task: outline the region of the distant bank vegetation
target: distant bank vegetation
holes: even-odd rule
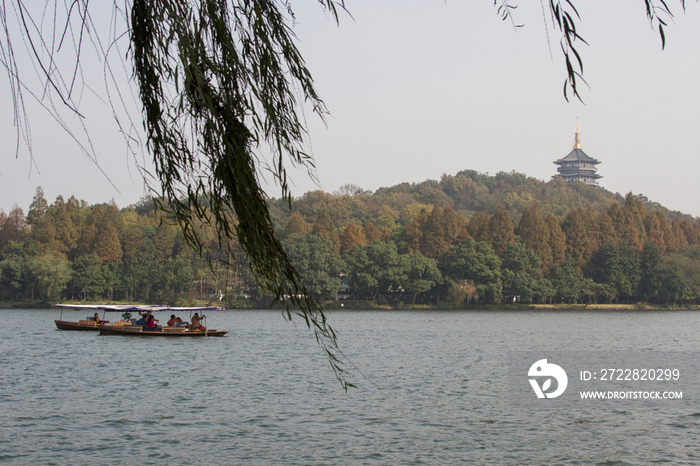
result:
[[[700,226],[697,219],[652,202],[641,195],[620,195],[580,183],[565,184],[560,177],[546,182],[513,172],[490,175],[467,170],[440,179],[382,188],[373,193],[349,184],[332,194],[313,190],[294,200],[291,211],[283,200],[269,199],[271,215],[287,253],[312,293],[322,300],[345,299],[384,304],[426,304],[452,308],[497,303],[546,304],[603,303],[700,304]],[[112,300],[178,304],[198,300],[221,301],[229,307],[261,307],[273,301],[254,282],[246,259],[234,243],[232,256],[217,248],[213,233],[202,257],[186,247],[179,227],[171,224],[162,212],[154,210],[151,198],[120,209],[113,202],[93,205],[60,196],[50,205],[39,187],[27,214],[17,207],[0,214],[0,301],[42,300],[48,303],[66,300]],[[208,225],[198,225],[206,237]]]

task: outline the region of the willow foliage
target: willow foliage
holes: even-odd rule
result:
[[[290,200],[283,158],[288,156],[294,164],[312,166],[312,160],[303,151],[304,127],[299,117],[300,97],[312,104],[315,111],[322,115],[326,111],[314,89],[312,79],[296,46],[287,18],[292,15],[289,4],[265,0],[134,0],[131,11],[131,39],[135,76],[138,82],[149,146],[167,205],[160,206],[170,212],[182,227],[187,241],[201,252],[204,245],[195,226],[202,220],[215,226],[220,247],[235,237],[247,255],[254,275],[262,287],[275,293],[276,299],[285,303],[288,319],[296,309],[314,331],[344,389],[349,386],[337,357],[336,335],[328,323],[319,302],[309,294],[284,251],[274,231],[264,193],[258,181],[257,160],[253,149],[263,142],[272,149],[275,160],[274,174],[282,188],[284,198]],[[335,14],[335,4],[328,0],[320,2]],[[297,97],[295,85],[302,90]]]

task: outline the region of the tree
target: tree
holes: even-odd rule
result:
[[[489,220],[488,235],[488,241],[491,245],[498,256],[502,258],[508,244],[515,240],[514,228],[509,213],[503,206],[499,206],[498,210],[494,214]]]
[[[57,302],[60,294],[65,288],[70,279],[71,275],[70,265],[66,257],[62,255],[58,256],[51,254],[44,254],[46,255],[36,256],[31,259],[28,265],[34,285],[37,291],[39,296],[49,302],[53,303]]]
[[[588,275],[597,283],[609,285],[615,290],[616,298],[624,298],[627,302],[636,296],[639,289],[641,276],[640,265],[640,253],[626,243],[622,242],[618,244],[609,243],[600,248],[591,258]]]
[[[368,243],[372,243],[379,240],[382,240],[383,238],[382,232],[371,222],[367,222],[363,229],[364,236],[366,237]]]
[[[363,245],[367,243],[367,240],[361,228],[354,223],[349,224],[339,236],[340,242],[340,249],[343,251],[349,251],[357,245]]]
[[[378,241],[364,246],[357,246],[343,257],[348,266],[350,274],[351,290],[365,296],[370,295],[372,300],[377,300],[380,294],[387,296],[398,291],[398,287],[406,281],[408,269],[407,255],[399,255],[395,243],[386,243]]]
[[[341,284],[340,273],[345,270],[345,265],[333,242],[328,238],[323,238],[313,235],[303,235],[297,234],[285,239],[283,243],[286,253],[299,273],[307,290],[319,299],[329,300],[336,299]]]
[[[53,204],[49,207],[48,214],[54,230],[54,240],[51,244],[51,249],[56,252],[63,254],[67,253],[77,246],[78,232],[71,217],[63,197],[59,195]]]
[[[94,296],[99,294],[106,290],[106,284],[104,272],[102,266],[102,261],[95,253],[78,257],[73,263],[72,268],[71,282],[75,289],[82,294],[83,301],[89,296]]]
[[[446,221],[441,209],[438,205],[434,205],[432,210],[426,219],[420,244],[420,250],[426,257],[434,257],[444,252],[449,248],[450,244]]]
[[[4,211],[0,211],[0,251],[11,241],[19,242],[23,241],[27,233],[27,226],[22,209],[15,204],[9,214],[5,214]]]
[[[484,241],[477,242],[472,238],[468,238],[464,241],[451,247],[443,254],[439,258],[438,262],[440,270],[444,277],[455,283],[471,282],[475,284],[479,295],[487,302],[499,302],[502,294],[501,269],[501,262],[491,247]]]
[[[504,253],[504,259],[502,263],[502,277],[504,294],[512,296],[521,296],[521,302],[530,304],[537,293],[538,285],[536,281],[542,277],[540,256],[535,252],[520,241],[514,241],[508,245]]]
[[[413,296],[412,301],[414,304],[420,295],[425,293],[432,289],[442,278],[435,259],[425,257],[419,251],[408,256],[408,269],[406,273],[406,278],[402,284],[405,292]]]
[[[651,242],[646,242],[641,254],[640,265],[640,274],[639,293],[646,301],[650,301],[659,297],[659,293],[662,286],[660,269],[662,260],[662,253],[659,247]]]
[[[305,220],[297,213],[293,213],[290,217],[284,232],[284,236],[288,237],[295,234],[305,234],[309,233],[309,227]]]
[[[321,238],[326,238],[330,239],[337,249],[340,247],[340,240],[334,222],[325,210],[317,217],[317,218],[312,226],[311,233]]]
[[[574,209],[568,213],[562,224],[562,230],[566,237],[567,252],[575,262],[580,271],[587,263],[594,251],[595,245],[592,238],[589,235],[584,212],[580,209]]]
[[[549,236],[548,225],[544,217],[539,213],[539,205],[536,201],[532,206],[524,210],[520,221],[518,225],[517,233],[527,247],[532,250],[542,258],[542,266],[545,266],[553,261],[551,247],[549,243]]]

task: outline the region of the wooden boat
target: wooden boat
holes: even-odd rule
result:
[[[137,311],[141,313],[152,312],[200,312],[214,310],[223,310],[223,307],[175,307],[156,305],[76,305],[56,304],[61,310],[61,319],[54,321],[59,330],[77,330],[98,331],[102,335],[154,336],[179,337],[220,337],[226,335],[229,331],[223,330],[208,329],[204,331],[197,330],[191,331],[184,326],[172,327],[163,327],[157,330],[144,330],[141,325],[134,325],[129,321],[125,321],[110,323],[104,319],[98,322],[94,320],[80,320],[76,322],[62,320],[62,309],[89,310],[128,313]]]
[[[80,320],[77,322],[59,320],[55,320],[55,324],[59,330],[67,330],[90,331],[98,331],[99,329],[97,323],[93,320]]]
[[[227,334],[229,331],[221,330],[208,329],[205,331],[190,331],[184,327],[164,327],[160,330],[154,331],[143,330],[142,326],[130,325],[119,326],[103,325],[99,325],[99,331],[100,335],[120,335],[150,337],[183,337],[188,338],[211,337],[221,337]]]
[[[99,322],[97,322],[91,317],[87,317],[83,320],[73,321],[68,321],[62,320],[63,308],[70,308],[76,310],[97,310],[97,306],[85,305],[62,305],[58,304],[55,306],[61,308],[61,315],[59,319],[54,321],[58,330],[64,330],[91,331],[98,331],[98,326]],[[109,322],[103,321],[107,323]]]

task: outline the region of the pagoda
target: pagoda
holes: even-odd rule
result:
[[[597,169],[595,166],[601,162],[585,154],[581,148],[579,127],[577,122],[575,137],[575,143],[571,152],[564,158],[554,161],[554,164],[559,165],[558,170],[558,175],[554,176],[560,176],[567,182],[579,181],[592,186],[599,186],[597,180],[602,177],[596,173]]]

